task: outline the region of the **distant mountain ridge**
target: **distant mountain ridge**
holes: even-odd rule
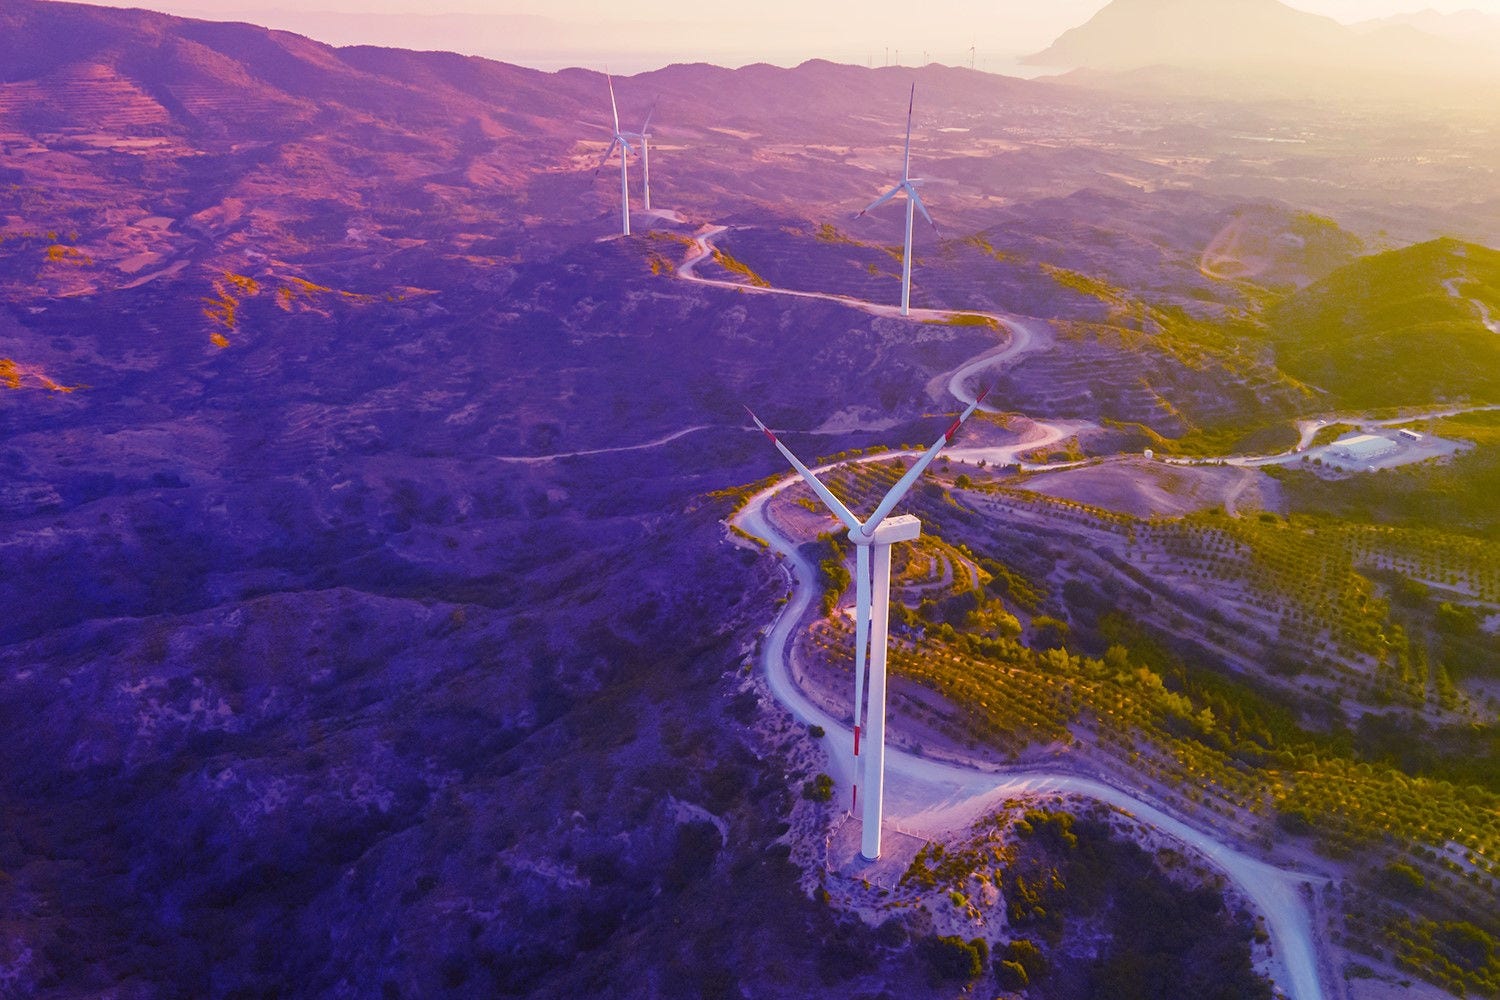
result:
[[[356,241],[371,255],[410,250],[418,238],[463,254],[476,239],[498,262],[519,256],[517,241],[546,241],[573,222],[616,212],[614,187],[591,174],[604,145],[579,120],[602,123],[610,113],[603,72],[578,68],[551,73],[453,53],[362,47],[335,48],[301,36],[244,23],[213,22],[73,3],[9,0],[0,6],[0,186],[0,195],[29,199],[26,215],[47,214],[41,227],[0,203],[0,232],[75,232],[88,267],[25,260],[0,271],[0,295],[83,294],[170,275],[252,271],[275,245],[277,258],[329,258],[328,247]],[[724,218],[766,202],[858,208],[863,163],[847,149],[897,141],[907,88],[918,79],[918,115],[939,116],[972,106],[1045,106],[1068,98],[1054,86],[948,67],[874,69],[813,60],[791,70],[759,64],[731,70],[698,62],[615,79],[621,120],[637,128],[656,99],[657,195],[678,211],[709,204]],[[769,139],[793,168],[778,173],[743,154]],[[850,161],[851,173],[796,169],[805,156],[817,163]],[[872,112],[872,93],[885,97]]]
[[[1395,28],[1411,28],[1437,37],[1450,39],[1473,45],[1500,47],[1500,17],[1471,9],[1453,12],[1443,12],[1428,8],[1420,11],[1403,13],[1356,23],[1352,27],[1360,33]]]
[[[1356,30],[1329,18],[1293,9],[1278,0],[1114,0],[1087,22],[1062,34],[1050,47],[1023,60],[1030,64],[1117,74],[1159,68],[1242,79],[1256,89],[1313,85],[1321,90],[1405,94],[1438,81],[1500,81],[1500,70],[1475,47],[1429,33],[1404,22],[1368,25]]]
[[[1217,65],[1227,61],[1274,60],[1283,55],[1289,40],[1337,47],[1345,31],[1333,19],[1294,10],[1274,0],[1114,0],[1084,24],[1064,32],[1049,48],[1026,59],[1033,64],[1124,70],[1159,64],[1184,65]]]

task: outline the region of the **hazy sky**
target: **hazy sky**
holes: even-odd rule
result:
[[[733,65],[759,60],[787,64],[814,57],[879,65],[889,61],[912,65],[928,60],[952,64],[967,64],[971,44],[980,68],[1014,72],[1014,56],[1043,49],[1061,32],[1086,20],[1105,5],[1105,0],[937,0],[762,0],[734,5],[689,3],[678,0],[308,0],[301,4],[292,0],[94,0],[109,6],[140,7],[207,18],[242,20],[296,31],[333,44],[362,43],[424,49],[447,49],[552,69],[567,65],[598,65],[607,60],[616,71],[631,72],[677,61],[701,60]],[[1286,0],[1290,6],[1352,22],[1426,7],[1446,11],[1475,10],[1500,18],[1500,0]]]

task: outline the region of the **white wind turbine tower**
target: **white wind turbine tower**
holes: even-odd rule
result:
[[[623,133],[626,138],[639,140],[642,164],[644,192],[643,205],[645,211],[651,211],[649,163],[649,126],[659,101],[659,97],[651,107],[639,132],[633,133]]]
[[[856,547],[854,750],[858,772],[866,654],[869,660],[868,743],[872,748],[863,758],[866,793],[862,817],[861,854],[866,860],[876,860],[880,855],[884,778],[887,638],[889,615],[891,545],[914,540],[920,536],[920,521],[912,515],[887,516],[989,393],[986,389],[900,479],[866,520],[861,523],[837,497],[751,412],[755,425],[765,433],[833,514],[849,529],[849,537]],[[853,788],[851,810],[858,805],[858,783]]]
[[[630,220],[628,196],[628,155],[634,151],[628,139],[634,136],[620,131],[619,117],[612,84],[612,78],[606,74],[611,104],[613,125],[611,142],[594,173],[595,178],[618,146],[621,150],[621,168],[620,172],[621,188],[622,235],[630,235]]]
[[[856,218],[862,217],[870,211],[904,191],[907,200],[903,266],[901,315],[909,315],[910,284],[912,256],[912,241],[915,210],[919,210],[937,234],[941,235],[919,196],[917,188],[924,181],[910,177],[910,157],[912,114],[914,103],[914,85],[913,83],[909,104],[902,178],[895,186],[860,212]]]

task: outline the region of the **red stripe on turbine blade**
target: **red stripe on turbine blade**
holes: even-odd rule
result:
[[[745,406],[746,413],[751,417],[752,421],[773,443],[777,443],[777,438],[755,414],[748,406]]]
[[[944,436],[945,440],[945,444],[951,444],[952,440],[962,423],[961,419],[953,421],[955,422],[949,427]]]
[[[853,731],[854,735],[854,756],[859,757],[860,727],[855,726]]]
[[[850,810],[852,814],[857,808],[857,785],[853,785],[852,787],[851,800],[851,805]]]

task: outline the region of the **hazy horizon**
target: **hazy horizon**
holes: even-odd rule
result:
[[[1043,9],[1019,0],[1003,0],[982,10],[964,0],[943,0],[908,27],[895,4],[823,4],[814,13],[790,0],[766,0],[753,17],[700,14],[664,0],[642,0],[629,8],[636,16],[616,19],[607,15],[622,8],[592,0],[498,3],[459,0],[439,6],[410,0],[317,0],[317,10],[289,10],[285,0],[95,0],[100,6],[135,7],[212,20],[241,20],[302,34],[333,45],[359,44],[461,52],[551,71],[571,66],[603,67],[622,73],[643,72],[673,63],[703,61],[734,67],[759,61],[791,66],[814,57],[862,65],[972,65],[986,71],[1031,76],[1046,71],[1022,66],[1018,57],[1046,48],[1059,34],[1090,19],[1108,0],[1062,0]],[[1393,0],[1291,0],[1288,6],[1351,23],[1428,9],[1449,13],[1472,10],[1500,19],[1500,0],[1459,0],[1410,3]]]

